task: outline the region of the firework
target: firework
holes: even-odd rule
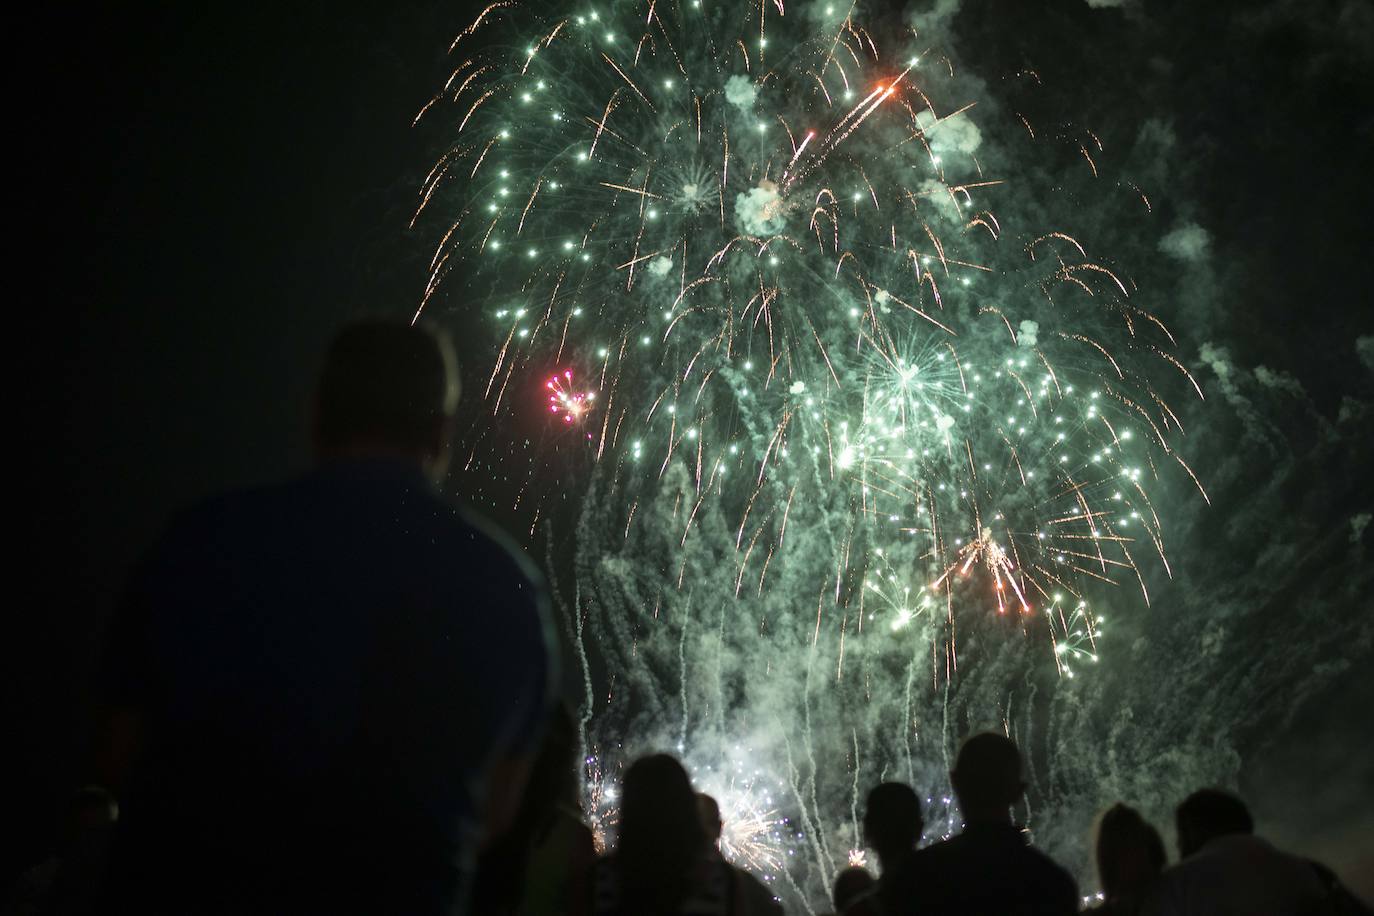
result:
[[[525,22],[519,8],[494,4],[458,43],[461,61],[440,97],[458,114],[457,137],[425,185],[426,204],[446,190],[458,197],[457,215],[433,259],[432,294],[455,263],[467,262],[490,281],[497,348],[487,392],[498,414],[511,380],[549,358],[573,364],[606,395],[596,455],[661,471],[675,456],[694,462],[703,489],[788,476],[798,450],[818,456],[827,479],[857,488],[860,512],[921,538],[932,570],[978,571],[999,606],[1025,610],[1086,579],[1134,575],[1140,544],[1164,556],[1159,524],[1146,489],[1177,421],[1140,364],[1177,364],[1164,326],[1130,301],[1127,284],[1076,240],[1053,230],[1009,244],[994,208],[1003,180],[982,175],[968,102],[929,93],[910,35],[886,49],[841,5],[787,11],[782,7],[629,2]],[[570,369],[548,381],[550,411],[570,424],[585,419],[594,394],[574,391]],[[485,29],[526,36],[518,47],[474,42]],[[1007,290],[987,287],[1007,275],[1017,279]]]
[[[723,765],[718,760],[696,765],[693,761],[697,754],[686,752],[687,765],[696,789],[712,796],[719,806],[722,828],[718,849],[726,860],[754,872],[770,883],[779,880],[798,838],[787,817],[780,812],[781,787],[774,784],[765,772],[749,763],[750,754],[737,751]],[[589,777],[584,792],[597,849],[604,852],[611,847],[619,815],[618,777],[605,771],[600,757],[592,754],[584,762]]]
[[[753,754],[737,753],[723,763],[714,762],[699,766],[690,766],[694,785],[717,800],[721,813],[720,851],[728,861],[753,871],[768,881],[777,881],[785,870],[789,853],[797,838],[779,808],[783,792],[757,764],[757,758]]]
[[[561,416],[565,423],[572,424],[583,421],[594,404],[596,392],[580,392],[573,387],[573,375],[571,370],[566,370],[560,375],[555,375],[546,381],[546,388],[549,392],[548,403],[551,413]]]
[[[1073,606],[1066,611],[1062,595],[1056,594],[1047,613],[1051,621],[1050,630],[1056,664],[1060,673],[1067,677],[1075,677],[1073,663],[1094,664],[1098,662],[1097,643],[1103,632],[1103,616],[1092,614],[1085,600],[1073,601]]]
[[[494,429],[527,404],[511,394],[555,365],[546,413],[561,425],[580,424],[590,445],[577,581],[602,659],[639,693],[617,728],[635,717],[677,745],[697,727],[725,735],[741,722],[783,733],[760,747],[802,818],[796,833],[822,882],[844,859],[811,758],[817,744],[848,757],[856,796],[864,734],[891,735],[886,760],[914,774],[919,680],[947,688],[958,670],[957,631],[996,625],[1003,640],[1048,633],[1038,663],[1069,678],[1073,664],[1097,659],[1098,624],[1087,607],[1090,591],[1129,581],[1148,600],[1142,561],[1168,567],[1153,490],[1172,466],[1191,473],[1173,447],[1180,425],[1168,397],[1197,387],[1174,352],[1175,342],[1118,265],[1010,198],[1019,175],[996,173],[982,133],[999,112],[968,92],[914,30],[868,30],[854,5],[634,0],[549,13],[504,2],[491,5],[455,43],[453,74],[422,114],[450,119],[453,141],[424,183],[421,206],[444,219],[422,310],[464,275],[463,300],[489,317],[492,347],[484,393]],[[740,839],[741,859],[766,872],[776,868],[768,852]],[[823,667],[837,686],[822,716],[811,708]],[[793,738],[779,709],[791,701],[804,728]],[[1026,119],[1002,116],[1022,140],[1036,136]]]

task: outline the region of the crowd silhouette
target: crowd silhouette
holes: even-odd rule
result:
[[[26,914],[499,914],[503,916],[773,916],[785,910],[772,888],[721,855],[722,818],[717,800],[696,790],[681,762],[666,753],[640,757],[622,772],[617,837],[602,854],[579,806],[581,764],[574,715],[553,699],[557,675],[540,577],[501,536],[439,495],[458,396],[455,359],[447,338],[422,328],[377,319],[344,327],[327,353],[313,412],[317,468],[287,483],[222,497],[178,517],[135,575],[108,642],[102,725],[89,766],[90,784],[75,794],[60,847],[6,892],[5,911]],[[1371,912],[1322,865],[1282,851],[1255,834],[1249,810],[1235,794],[1207,787],[1183,799],[1176,811],[1178,860],[1170,865],[1161,835],[1135,808],[1115,803],[1098,819],[1094,849],[1101,894],[1084,899],[1070,873],[1036,848],[1011,814],[1025,792],[1020,752],[1006,735],[988,732],[964,739],[949,776],[963,821],[958,834],[924,846],[921,801],[910,785],[885,781],[868,792],[861,827],[878,872],[852,865],[833,875],[833,910],[846,916],[957,914],[1052,916],[1089,910],[1114,916],[1209,914],[1330,914]]]

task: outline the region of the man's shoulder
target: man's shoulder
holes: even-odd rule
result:
[[[1077,905],[1077,885],[1070,873],[1043,852],[1023,842],[1009,843],[1005,837],[992,838],[965,832],[920,850],[912,861],[918,884],[948,886],[951,880],[957,885],[962,881],[984,881],[990,861],[995,860],[1009,886],[1018,885],[1026,889],[1037,888],[1036,896]]]
[[[967,833],[960,833],[917,850],[911,861],[914,867],[923,867],[936,862],[943,862],[962,857],[971,853],[974,847],[974,841]]]
[[[1070,873],[1046,853],[1029,842],[1021,847],[1021,854],[1028,863],[1032,863],[1032,867],[1053,872],[1068,878]]]
[[[299,544],[315,542],[323,549],[336,542],[366,549],[382,547],[397,536],[416,548],[404,554],[413,574],[426,567],[425,554],[431,554],[471,590],[481,587],[531,589],[531,594],[540,594],[542,579],[537,569],[504,532],[467,507],[446,495],[418,474],[352,475],[335,471],[314,471],[278,482],[230,490],[208,497],[172,515],[149,555],[154,566],[159,559],[179,561],[189,554],[215,556],[222,547],[232,555],[240,548],[255,552],[273,549],[265,541],[284,540]],[[370,557],[373,563],[384,563],[389,551],[379,550]]]
[[[321,490],[311,473],[275,481],[229,488],[201,498],[172,513],[164,529],[163,542],[173,542],[182,538],[217,535],[244,526],[255,526],[267,522],[282,522],[292,514],[309,520],[314,514],[310,511],[321,503]]]
[[[1158,885],[1163,895],[1171,894],[1189,898],[1214,893],[1216,889],[1241,884],[1254,887],[1257,882],[1264,887],[1308,899],[1322,899],[1331,892],[1331,884],[1311,861],[1276,848],[1262,838],[1245,833],[1218,838],[1208,843],[1188,857],[1164,870]]]
[[[485,549],[511,566],[513,571],[536,583],[540,581],[540,576],[536,568],[527,556],[503,530],[469,507],[450,502],[456,532],[470,543],[484,545]]]
[[[224,545],[246,541],[253,542],[265,531],[271,531],[282,518],[285,484],[272,484],[223,491],[183,507],[172,513],[144,555],[141,568],[144,573],[155,572],[161,564],[180,567],[189,562],[224,558],[221,552]]]
[[[1055,889],[1060,892],[1077,898],[1077,883],[1069,871],[1041,850],[1029,845],[1024,848],[1027,862],[1031,871],[1039,876],[1039,883],[1046,887]]]

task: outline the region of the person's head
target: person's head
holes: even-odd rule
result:
[[[698,811],[704,833],[708,843],[715,843],[719,841],[723,832],[723,823],[718,802],[711,795],[704,793],[698,793],[697,798]]]
[[[622,896],[627,907],[644,911],[668,911],[680,903],[687,890],[688,874],[707,847],[696,798],[687,773],[676,759],[666,754],[655,754],[638,759],[626,770],[622,779],[620,819],[615,857]]]
[[[1218,837],[1233,834],[1249,834],[1253,832],[1253,820],[1244,802],[1237,796],[1219,789],[1207,788],[1192,793],[1176,808],[1176,823],[1180,856],[1185,858],[1191,855],[1208,842]]]
[[[703,838],[697,798],[686,772],[676,759],[666,754],[654,754],[637,759],[626,771],[622,779],[619,837],[620,845],[654,836],[673,835],[689,836],[699,841]]]
[[[439,332],[395,320],[370,319],[349,323],[337,333],[328,349],[316,392],[313,437],[318,460],[325,461],[346,457],[395,457],[416,463],[434,477],[442,476],[447,466],[449,441],[459,395],[456,358],[449,337]]]
[[[879,784],[868,793],[863,819],[864,842],[881,857],[894,855],[913,849],[919,841],[923,830],[922,813],[917,795],[911,787],[901,783],[890,782]]]
[[[850,866],[839,872],[833,884],[832,897],[836,913],[842,913],[861,896],[873,888],[876,882],[872,874],[862,867]]]
[[[1010,807],[1022,797],[1025,787],[1021,777],[1021,759],[1016,745],[1004,735],[990,732],[972,735],[962,745],[950,776],[965,822],[991,821],[1010,822]]]
[[[1119,803],[1104,811],[1098,821],[1095,847],[1096,861],[1102,891],[1109,901],[1129,896],[1137,899],[1163,869],[1166,861],[1165,850],[1159,832],[1131,807]]]

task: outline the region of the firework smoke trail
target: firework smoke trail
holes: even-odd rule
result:
[[[494,3],[454,45],[454,74],[422,114],[452,118],[453,141],[424,184],[421,205],[446,219],[421,311],[460,266],[493,328],[485,396],[494,429],[537,407],[590,440],[577,560],[579,639],[590,643],[621,686],[597,712],[604,746],[658,742],[706,753],[739,741],[789,781],[790,820],[810,827],[782,871],[813,896],[830,881],[843,823],[862,785],[910,770],[913,745],[931,762],[918,778],[937,783],[953,696],[963,720],[1009,706],[1008,672],[1073,673],[1068,663],[1096,657],[1097,626],[1085,595],[1120,581],[1147,595],[1138,560],[1164,565],[1164,539],[1151,491],[1177,465],[1178,419],[1166,396],[1191,382],[1166,327],[1141,305],[1129,279],[1082,240],[1047,225],[1022,225],[999,212],[1018,176],[984,174],[979,104],[944,65],[926,68],[921,38],[911,30],[869,31],[850,4],[708,4],[635,0],[541,15],[540,8]],[[691,607],[720,627],[687,627]],[[524,396],[542,382],[544,402]]]

